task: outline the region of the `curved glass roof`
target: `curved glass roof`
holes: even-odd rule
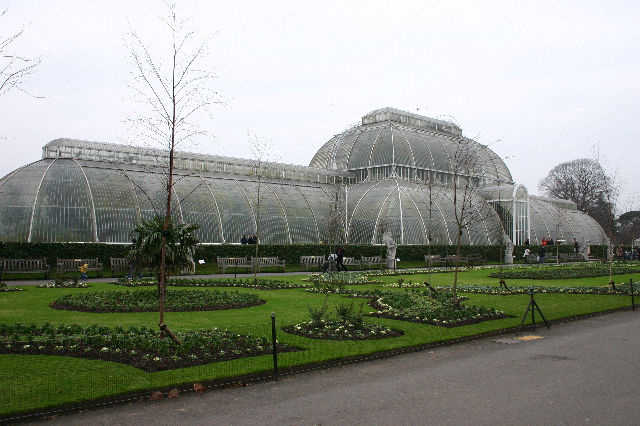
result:
[[[335,136],[321,147],[310,162],[311,167],[333,170],[347,170],[352,171],[382,166],[394,165],[445,173],[454,173],[454,159],[460,142],[469,142],[478,159],[479,169],[473,174],[483,177],[488,183],[495,184],[512,183],[512,177],[504,161],[488,147],[463,137],[459,128],[452,124],[388,108],[375,111],[363,117],[361,125],[353,127]]]
[[[347,229],[349,242],[367,244],[382,242],[382,227],[390,230],[395,241],[399,244],[427,244],[429,234],[432,239],[432,244],[455,244],[457,232],[453,198],[453,188],[445,186],[417,184],[398,179],[387,180],[348,186],[346,195],[347,205]],[[473,194],[472,209],[468,218],[472,218],[471,223],[463,233],[463,244],[480,245],[496,244],[500,240],[501,225],[497,214],[479,194]]]
[[[398,244],[455,244],[457,232],[452,173],[458,147],[467,144],[482,169],[474,173],[470,223],[463,231],[463,244],[480,245],[500,244],[503,229],[512,230],[518,243],[529,237],[533,244],[544,238],[587,241],[591,244],[607,243],[603,230],[591,217],[578,211],[571,201],[529,196],[525,187],[514,184],[506,164],[488,147],[463,137],[460,128],[453,124],[385,107],[365,115],[361,124],[335,136],[317,151],[309,167],[265,162],[258,170],[256,161],[218,156],[177,152],[172,206],[178,222],[199,224],[196,234],[202,243],[238,243],[243,234],[258,233],[261,242],[273,244],[316,243],[329,240],[338,225],[346,243],[382,243],[382,233],[387,228]],[[131,231],[141,218],[148,219],[163,213],[166,202],[167,151],[139,147],[57,138],[43,147],[43,159],[20,168],[0,179],[0,241],[129,243]],[[332,212],[335,206],[334,200],[338,200],[338,214]]]
[[[130,242],[130,233],[140,218],[148,219],[163,211],[166,202],[165,177],[158,169],[150,171],[140,167],[120,166],[109,163],[58,158],[42,160],[19,169],[0,181],[0,239],[14,241],[47,242],[93,242],[126,243]],[[201,227],[195,233],[203,243],[238,242],[243,234],[255,233],[258,220],[261,242],[279,244],[297,242],[318,243],[325,232],[325,224],[322,219],[328,215],[330,185],[298,183],[268,179],[259,185],[256,181],[240,176],[221,177],[210,173],[184,173],[177,170],[173,195],[174,212],[180,222],[195,223]],[[260,186],[260,208],[258,208],[258,186]]]
[[[543,238],[552,238],[555,240],[562,239],[570,243],[575,239],[580,243],[587,242],[592,245],[607,244],[607,238],[604,232],[598,223],[588,215],[574,209],[562,208],[560,205],[542,197],[529,196],[530,216],[530,240],[532,244],[539,244]]]

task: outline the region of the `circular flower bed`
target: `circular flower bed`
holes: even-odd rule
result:
[[[401,336],[404,333],[400,330],[396,330],[376,324],[369,324],[365,323],[355,324],[349,321],[333,320],[322,320],[318,321],[311,321],[285,327],[282,328],[285,332],[309,338],[317,339],[340,340],[357,340],[378,339]]]
[[[529,279],[533,280],[548,279],[571,279],[600,277],[609,275],[609,265],[601,265],[562,266],[551,268],[529,268],[508,270],[502,271],[502,278],[507,279]],[[635,273],[640,272],[640,268],[636,266],[631,266],[615,265],[612,269],[613,275],[618,275]],[[487,276],[494,278],[498,278],[500,273],[494,272]]]
[[[68,281],[59,283],[54,281],[37,285],[37,288],[87,288],[90,286],[84,283]]]
[[[0,292],[8,292],[23,291],[23,289],[22,288],[14,287],[10,287],[5,285],[0,287]]]
[[[347,285],[370,284],[380,283],[378,281],[371,281],[368,277],[369,273],[353,272],[338,272],[334,273],[315,273],[303,278],[303,281],[308,281],[313,282],[315,286],[322,285],[340,285],[338,286]]]
[[[305,288],[309,286],[308,284],[303,284],[264,279],[195,279],[174,278],[167,280],[167,285],[175,287],[226,287],[249,288],[263,290],[287,289],[298,288]],[[157,280],[152,278],[146,279],[142,279],[130,280],[126,278],[121,278],[113,284],[129,287],[157,286]]]
[[[217,329],[180,332],[174,332],[184,344],[178,346],[169,338],[157,338],[157,331],[145,327],[113,328],[95,325],[84,327],[78,325],[24,324],[17,323],[13,325],[0,324],[0,353],[54,355],[69,356],[125,363],[149,372],[180,368],[246,357],[272,354],[272,345],[270,340],[265,336],[242,335],[226,330]],[[294,347],[278,343],[278,352],[288,352],[298,350]]]
[[[454,327],[476,323],[484,321],[505,318],[504,313],[495,309],[472,305],[468,306],[463,305],[457,309],[453,309],[453,302],[451,293],[439,293],[437,297],[430,297],[420,292],[378,291],[376,298],[369,304],[378,311],[369,314],[373,316],[434,325],[446,327]]]
[[[50,304],[52,308],[56,309],[103,313],[116,312],[155,312],[159,310],[158,294],[156,289],[143,289],[141,290],[89,292],[73,295],[64,295]],[[165,311],[177,312],[219,310],[241,308],[259,305],[266,302],[253,293],[242,293],[235,291],[226,292],[215,290],[176,290],[168,289],[165,298]]]

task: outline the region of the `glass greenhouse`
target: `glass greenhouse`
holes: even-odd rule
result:
[[[308,167],[278,163],[260,163],[252,160],[181,152],[176,154],[173,202],[177,219],[182,222],[199,224],[197,235],[204,244],[238,243],[242,235],[259,232],[261,244],[317,243],[335,239],[348,243],[380,243],[383,232],[388,230],[399,244],[455,244],[457,234],[456,215],[465,220],[462,238],[463,244],[480,245],[500,244],[505,233],[517,244],[549,238],[604,244],[605,234],[596,222],[569,201],[530,196],[524,186],[515,184],[504,161],[489,148],[463,136],[460,128],[450,123],[385,107],[363,116],[361,123],[333,137],[319,149]],[[0,240],[34,242],[86,242],[129,243],[131,230],[140,219],[162,214],[166,201],[167,151],[130,146],[65,139],[57,139],[44,146],[42,159],[13,171],[0,180]]]

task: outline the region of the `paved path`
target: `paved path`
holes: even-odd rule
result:
[[[138,403],[113,407],[57,418],[50,423],[106,425],[131,424],[236,424],[240,425],[339,424],[443,424],[447,425],[590,424],[640,424],[640,371],[637,366],[640,355],[640,312],[625,311],[554,326],[522,334],[533,334],[543,338],[526,342],[514,340],[515,334],[482,339],[462,344],[282,378],[279,382],[262,383],[248,387],[210,391],[201,396],[190,394],[177,399]]]

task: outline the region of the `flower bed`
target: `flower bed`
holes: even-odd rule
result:
[[[552,268],[529,268],[506,270],[502,272],[502,279],[526,279],[535,280],[588,278],[608,276],[610,272],[608,265],[601,264],[597,265],[567,266],[560,266]],[[640,268],[636,266],[624,266],[619,264],[612,267],[613,275],[620,275],[640,272]],[[491,272],[488,276],[492,278],[500,278],[499,272]]]
[[[156,289],[145,289],[141,290],[90,292],[73,295],[64,295],[50,304],[51,308],[76,311],[105,313],[112,312],[154,312],[159,310],[158,294]],[[212,290],[175,290],[169,289],[166,294],[165,301],[165,311],[181,312],[188,311],[200,311],[233,309],[259,305],[266,302],[253,293],[227,292]]]
[[[312,282],[316,285],[324,285],[328,284],[333,285],[348,285],[371,284],[380,283],[377,281],[372,281],[368,279],[369,273],[353,272],[337,272],[335,273],[314,273],[302,279],[303,281]]]
[[[457,285],[457,292],[480,294],[503,295],[528,294],[533,289],[535,293],[583,294],[610,295],[631,295],[631,289],[629,283],[625,284],[616,284],[615,290],[608,285],[595,287],[582,286],[570,287],[523,286],[506,288],[502,287],[481,285]],[[634,296],[639,294],[640,283],[634,283]],[[451,287],[436,287],[440,291],[451,291]]]
[[[230,287],[249,288],[263,290],[287,289],[298,288],[305,288],[309,286],[308,284],[300,284],[274,280],[260,279],[195,279],[173,278],[166,281],[168,286],[179,287]],[[157,279],[152,278],[148,279],[142,279],[130,280],[126,278],[121,278],[113,284],[129,287],[154,286],[158,285]]]
[[[498,319],[506,317],[503,312],[481,306],[469,306],[463,305],[458,309],[453,309],[452,293],[439,293],[437,297],[429,297],[424,293],[416,291],[406,292],[381,290],[376,292],[377,296],[371,303],[372,307],[378,311],[370,315],[374,316],[447,327],[454,327],[476,323],[484,321]]]
[[[157,332],[149,328],[132,326],[126,330],[120,327],[112,328],[94,325],[86,327],[62,324],[55,326],[48,323],[40,325],[32,324],[26,325],[18,323],[13,325],[0,324],[0,353],[17,354],[58,355],[94,359],[124,363],[149,372],[187,367],[208,363],[261,355],[272,354],[271,342],[267,337],[237,334],[226,330],[217,329],[180,332],[175,332],[184,344],[176,345],[170,338],[157,338]],[[278,343],[278,352],[291,352],[298,348]]]
[[[341,340],[356,340],[377,339],[401,336],[403,331],[393,329],[376,324],[369,324],[365,323],[359,324],[355,324],[349,321],[335,320],[323,320],[317,321],[309,321],[281,328],[286,332],[309,338],[316,339]]]
[[[8,292],[23,291],[23,289],[21,288],[15,287],[4,286],[0,287],[0,292]]]
[[[50,282],[37,285],[37,288],[87,288],[90,286],[86,284],[79,282],[75,282],[69,281],[60,283],[53,281],[54,282]]]

